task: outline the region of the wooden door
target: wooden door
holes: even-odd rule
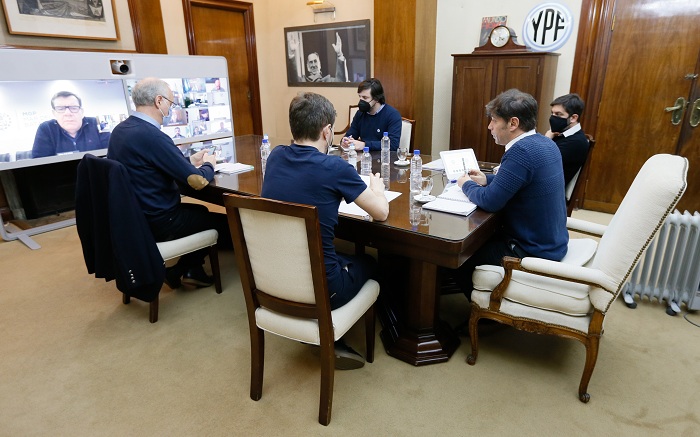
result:
[[[262,121],[258,79],[253,16],[253,4],[229,0],[184,0],[185,21],[188,32],[188,42],[190,54],[203,55],[222,56],[226,58],[229,72],[229,91],[231,96],[234,130],[234,135],[262,134]]]
[[[489,152],[493,141],[487,128],[488,124],[488,119],[485,114],[485,106],[492,98],[494,60],[485,58],[455,57],[452,100],[452,119],[450,149],[473,148],[477,158],[482,161],[489,161]]]
[[[689,185],[678,207],[694,211],[700,209],[700,128],[690,127],[690,108],[686,106],[679,124],[672,123],[672,114],[665,109],[673,106],[679,97],[692,102],[699,98],[698,81],[700,62],[700,3],[696,0],[616,0],[614,18],[601,97],[596,119],[596,149],[592,158],[585,198],[584,207],[607,212],[614,212],[646,159],[657,153],[680,154],[690,158]]]

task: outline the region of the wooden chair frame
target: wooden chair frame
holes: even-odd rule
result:
[[[250,398],[256,401],[262,397],[264,365],[264,331],[256,325],[256,310],[261,306],[278,313],[290,316],[317,320],[319,328],[321,367],[321,381],[319,415],[319,423],[326,425],[330,424],[331,417],[335,362],[334,333],[329,296],[326,278],[321,235],[317,208],[313,206],[285,202],[262,198],[225,194],[224,201],[228,216],[247,309],[251,344],[251,375]],[[306,304],[278,298],[257,289],[241,220],[239,209],[247,209],[301,218],[305,221],[313,284],[314,288],[315,304]],[[364,315],[366,335],[366,361],[371,363],[374,359],[375,327],[374,304]]]

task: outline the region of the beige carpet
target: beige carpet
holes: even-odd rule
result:
[[[583,405],[576,396],[584,360],[584,348],[579,342],[503,329],[481,337],[480,357],[473,368],[464,362],[469,350],[467,337],[448,363],[416,368],[387,356],[378,340],[375,362],[355,371],[336,372],[332,421],[328,428],[317,424],[319,377],[317,358],[307,346],[267,335],[267,359],[263,397],[256,403],[249,398],[249,341],[244,304],[232,253],[222,253],[224,293],[217,296],[212,288],[192,291],[162,289],[159,322],[150,325],[147,305],[137,300],[124,306],[114,284],[90,277],[85,270],[75,226],[32,237],[43,247],[33,252],[19,242],[0,242],[1,289],[0,294],[0,436],[398,436],[441,435],[553,436],[576,435],[634,436],[700,436],[700,329],[679,316],[666,316],[663,305],[645,300],[633,311],[617,301],[608,316],[598,362],[589,387],[591,402]],[[453,325],[466,317],[467,305],[462,295],[444,297],[441,315]],[[349,341],[361,350],[362,325],[351,330]],[[699,314],[691,314],[688,319],[700,324]]]

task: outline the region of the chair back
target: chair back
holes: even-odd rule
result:
[[[414,149],[414,132],[415,120],[413,120],[402,117],[401,138],[399,147],[406,148],[411,153]]]
[[[607,291],[600,288],[593,289],[590,294],[593,306],[605,313],[619,292],[646,248],[659,230],[669,213],[673,211],[687,187],[688,160],[681,156],[665,154],[657,154],[648,159],[635,178],[601,239],[591,266],[604,272],[613,283],[615,289]]]
[[[317,207],[262,198],[226,194],[224,198],[238,266],[247,303],[252,305],[249,310],[254,310],[261,305],[274,311],[299,317],[319,318],[317,310],[330,316],[330,306],[326,280],[323,251]]]
[[[341,130],[335,131],[334,135],[342,135],[346,133],[349,129],[353,119],[355,115],[359,109],[359,105],[349,105],[348,117],[348,121],[346,127]]]
[[[585,188],[585,182],[588,178],[588,174],[593,150],[596,142],[591,135],[586,135],[588,140],[589,148],[582,166],[572,179],[569,182],[566,187],[566,193],[567,215],[570,217],[575,207],[579,205],[581,200],[582,200]]]

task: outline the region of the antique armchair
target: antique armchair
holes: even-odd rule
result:
[[[596,361],[605,318],[641,255],[684,193],[689,161],[681,156],[661,154],[650,157],[637,175],[608,227],[570,218],[568,226],[588,234],[601,236],[597,251],[591,260],[582,266],[529,257],[521,259],[504,257],[503,267],[489,266],[477,266],[473,276],[472,304],[469,325],[472,350],[466,361],[474,366],[478,355],[478,322],[482,317],[526,331],[541,334],[551,334],[580,341],[586,347],[586,360],[578,391],[579,399],[585,403],[590,399],[587,389]]]

